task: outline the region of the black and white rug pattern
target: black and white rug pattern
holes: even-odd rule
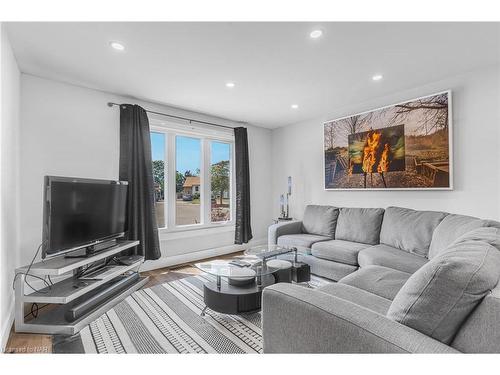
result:
[[[54,352],[77,353],[242,353],[262,353],[261,312],[240,315],[231,315],[223,314],[207,309],[204,318],[200,314],[204,306],[203,297],[203,284],[211,280],[211,276],[201,275],[182,279],[137,291],[93,322],[72,338],[58,338],[54,340]],[[313,276],[309,286],[316,288],[330,282],[321,278]]]

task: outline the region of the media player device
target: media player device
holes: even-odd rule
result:
[[[141,255],[132,255],[130,256],[123,256],[115,258],[116,262],[119,264],[127,266],[131,265],[141,260],[143,260],[144,257]]]

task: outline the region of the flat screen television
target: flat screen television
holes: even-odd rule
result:
[[[42,257],[53,256],[81,249],[91,250],[96,245],[123,236],[127,230],[126,225],[126,214],[128,187],[128,183],[124,181],[101,180],[50,176],[45,176],[44,183],[43,234]]]

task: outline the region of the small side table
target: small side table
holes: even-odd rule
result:
[[[276,224],[280,222],[285,222],[294,220],[293,218],[289,217],[285,218],[281,217],[277,217],[279,218],[273,219],[274,224]]]

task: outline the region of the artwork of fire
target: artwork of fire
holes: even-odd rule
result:
[[[364,173],[373,173],[373,169],[376,163],[378,150],[381,145],[380,141],[382,136],[381,132],[373,131],[368,134],[365,145],[363,151],[362,169]],[[379,162],[377,166],[377,173],[381,174],[389,170],[390,160],[389,162],[390,145],[387,143],[385,143]],[[349,167],[349,175],[352,175],[353,165],[352,162]]]

